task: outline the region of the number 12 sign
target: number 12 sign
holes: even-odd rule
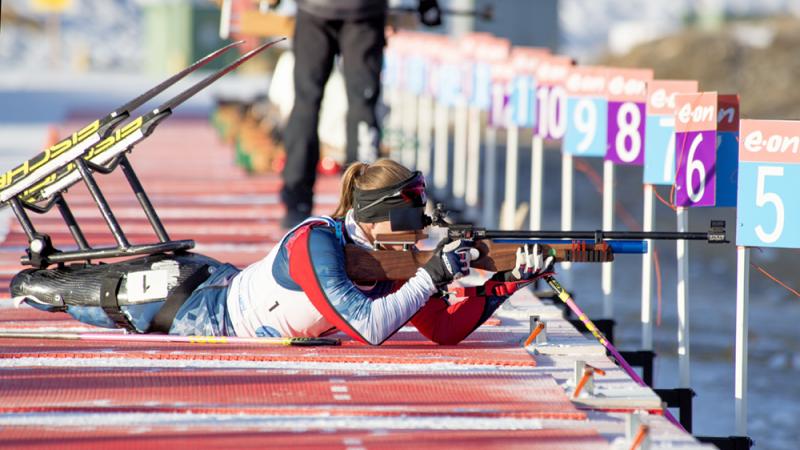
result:
[[[647,84],[653,77],[653,71],[648,69],[617,69],[609,73],[607,84],[608,112],[607,149],[605,159],[617,164],[630,165],[642,165],[644,161],[645,109],[647,98]]]
[[[676,161],[675,202],[676,206],[714,206],[716,197],[717,127],[717,92],[702,92],[694,94],[678,94],[675,100],[675,155]]]
[[[800,248],[800,198],[797,194],[800,183],[800,121],[741,120],[740,125],[738,189],[737,214],[737,245],[769,247]]]

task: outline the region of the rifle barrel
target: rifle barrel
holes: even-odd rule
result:
[[[481,234],[481,238],[490,239],[551,239],[574,240],[592,240],[599,236],[602,239],[635,240],[709,240],[709,234],[704,232],[640,232],[618,231],[543,231],[487,230]]]

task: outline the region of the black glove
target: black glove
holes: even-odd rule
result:
[[[437,0],[419,0],[418,11],[421,23],[429,27],[438,26],[442,24],[441,15],[442,13]]]
[[[468,274],[471,261],[477,259],[479,255],[478,251],[474,247],[473,241],[469,240],[459,240],[448,242],[444,239],[438,244],[431,259],[422,268],[427,271],[436,287],[448,284],[454,280]]]

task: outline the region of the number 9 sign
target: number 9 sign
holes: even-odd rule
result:
[[[741,120],[740,125],[738,188],[737,211],[737,245],[794,248],[800,248],[800,198],[797,194],[800,177],[800,121]]]
[[[607,111],[607,102],[605,98],[606,80],[604,69],[598,67],[578,66],[572,68],[566,82],[565,86],[567,93],[567,126],[562,149],[565,153],[577,156],[586,156],[603,157],[606,152]]]
[[[621,69],[610,72],[607,85],[608,109],[608,123],[606,159],[622,165],[642,165],[644,161],[645,109],[647,98],[647,82],[652,80],[652,70],[628,69]]]

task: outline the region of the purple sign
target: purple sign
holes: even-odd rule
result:
[[[605,159],[621,165],[644,165],[645,103],[608,101],[608,119],[607,150]]]
[[[488,127],[501,128],[508,126],[510,93],[506,82],[492,83],[490,103],[487,118],[487,123]]]
[[[694,207],[715,205],[716,189],[716,131],[699,131],[677,132],[675,141],[676,147],[676,169],[675,202],[677,206],[689,206]]]

